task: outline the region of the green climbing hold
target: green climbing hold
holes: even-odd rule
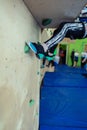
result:
[[[41,72],[37,72],[37,75],[41,74],[39,73]]]
[[[41,78],[43,75],[44,74],[41,74]]]
[[[37,112],[36,115],[37,116],[40,114]]]
[[[42,21],[42,25],[45,26],[46,26],[52,22],[52,19],[48,18],[47,19],[43,19]]]
[[[28,45],[25,43],[24,50],[25,53],[28,53],[30,49]]]
[[[33,99],[30,99],[29,104],[29,106],[33,106],[35,102]]]

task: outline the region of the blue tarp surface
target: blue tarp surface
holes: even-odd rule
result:
[[[83,75],[82,77],[82,73],[86,73],[85,71],[79,68],[74,68],[66,66],[56,66],[56,71],[54,72],[47,72],[45,75],[43,82],[43,86],[41,87],[40,104],[40,126],[40,130],[87,130],[87,77],[86,79]]]

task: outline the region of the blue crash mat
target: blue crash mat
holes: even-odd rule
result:
[[[82,73],[87,73],[86,71],[81,69],[82,68],[75,68],[62,65],[63,66],[58,65],[60,66],[56,66],[56,71],[54,72],[46,72],[44,77],[42,86],[40,92],[40,115],[39,119],[40,129],[38,130],[87,130],[87,78],[82,75]]]
[[[41,90],[40,108],[40,124],[43,125],[45,124],[50,126],[50,125],[54,126],[58,126],[75,127],[87,127],[87,88],[65,88],[47,87],[43,87]]]
[[[56,65],[55,67],[55,71],[58,72],[69,72],[77,74],[77,73],[82,74],[80,73],[86,72],[85,69],[73,67],[70,67],[66,65]]]
[[[78,128],[66,127],[59,127],[53,126],[41,125],[40,128],[40,130],[87,130],[87,128]]]
[[[74,74],[76,73],[73,74],[69,72],[70,73],[65,72],[59,73],[61,72],[57,73],[59,72],[52,73],[48,72],[45,74],[44,80],[43,78],[43,84],[45,88],[45,86],[49,87],[53,87],[51,86],[56,87],[87,87],[87,78],[86,78],[80,74]]]

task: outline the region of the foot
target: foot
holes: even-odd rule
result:
[[[46,59],[49,61],[53,60],[53,57],[47,56],[46,55]]]
[[[42,45],[31,42],[29,42],[28,45],[32,51],[36,54],[36,56],[40,59],[44,58],[45,54],[44,49]]]

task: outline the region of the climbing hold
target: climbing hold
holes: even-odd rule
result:
[[[46,26],[52,22],[52,19],[48,18],[42,20],[42,25],[45,26]]]
[[[41,74],[41,78],[43,75],[44,74]]]
[[[37,112],[36,115],[37,116],[40,114]]]
[[[39,73],[41,72],[37,72],[37,75],[41,74]]]
[[[24,52],[27,53],[28,53],[30,49],[26,42],[25,41]]]
[[[50,35],[53,35],[53,33],[54,32],[50,31]]]
[[[33,99],[30,99],[29,104],[31,106],[33,106],[35,102]]]

